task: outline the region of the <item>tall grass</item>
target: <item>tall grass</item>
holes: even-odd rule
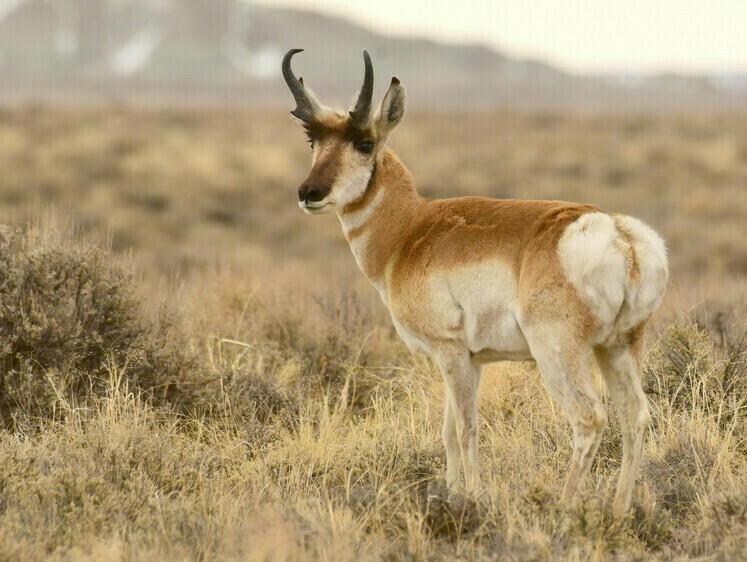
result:
[[[0,440],[0,559],[333,560],[508,559],[523,560],[744,558],[747,533],[747,345],[743,321],[723,322],[714,339],[686,314],[656,334],[646,363],[644,384],[655,416],[631,513],[627,519],[614,519],[610,506],[620,462],[620,438],[614,414],[580,505],[568,512],[557,503],[570,458],[570,430],[530,363],[489,366],[480,395],[480,456],[486,490],[478,499],[446,494],[440,438],[443,392],[437,371],[422,359],[409,354],[396,339],[376,302],[365,293],[309,278],[302,291],[285,275],[268,284],[246,272],[225,272],[209,281],[196,275],[171,300],[167,323],[142,300],[130,265],[110,256],[105,248],[33,230],[4,231],[3,259],[12,265],[13,279],[26,279],[17,291],[0,290],[0,305],[6,310],[31,302],[47,336],[4,350],[3,376],[7,386],[24,363],[34,384],[13,386],[13,421]],[[67,270],[106,290],[107,298],[70,299],[79,286],[51,282]],[[29,314],[3,315],[6,333],[21,335]],[[150,363],[130,359],[149,355],[165,363],[140,375]],[[72,335],[83,342],[96,341],[95,346],[53,344]],[[70,318],[98,318],[103,314],[108,324],[86,320],[71,324]],[[170,370],[174,359],[174,349],[179,350],[178,376]],[[42,267],[36,256],[57,256]],[[80,294],[98,294],[84,283]]]

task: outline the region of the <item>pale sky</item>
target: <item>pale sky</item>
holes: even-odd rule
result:
[[[312,9],[346,18],[376,30],[399,35],[413,34],[440,40],[479,42],[514,56],[538,58],[572,71],[585,72],[669,71],[716,73],[725,72],[747,72],[747,0],[429,0],[425,1],[391,0],[254,0],[261,4]]]

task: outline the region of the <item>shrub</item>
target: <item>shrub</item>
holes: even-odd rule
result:
[[[378,391],[392,380],[394,369],[389,365],[397,363],[403,347],[392,331],[387,320],[384,324],[377,318],[370,304],[354,291],[346,290],[339,293],[332,291],[298,295],[277,290],[254,300],[244,317],[245,338],[261,353],[265,369],[282,371],[284,365],[295,365],[283,378],[286,386],[321,401],[328,395],[336,405],[340,403],[355,412],[361,412],[371,407]]]
[[[680,429],[666,441],[665,445],[660,453],[644,460],[642,471],[644,477],[656,494],[660,504],[668,509],[674,516],[682,518],[690,514],[694,508],[700,495],[707,491],[707,484],[717,463],[718,453],[717,445],[711,440],[698,433],[694,433],[684,420]]]
[[[178,430],[179,418],[148,405],[130,393],[112,392],[108,398],[90,400],[90,407],[85,411],[78,410],[30,439],[17,435],[6,436],[0,443],[0,559],[78,559],[67,550],[85,544],[92,535],[105,538],[119,535],[145,547],[154,540],[167,541],[192,553],[189,559],[203,559],[219,540],[220,525],[215,519],[213,503],[226,496],[230,477],[236,472],[241,457],[220,454],[216,448],[197,442]],[[36,550],[36,556],[31,557],[26,552]],[[26,553],[13,552],[14,547]],[[103,559],[94,555],[89,559]]]
[[[743,418],[747,402],[747,330],[738,328],[736,323],[730,324],[720,335],[721,344],[718,348],[711,340],[707,332],[701,329],[693,322],[686,320],[671,325],[653,348],[644,375],[644,385],[646,392],[675,412],[683,412],[701,409],[707,414],[718,417],[722,425],[730,423],[736,418]]]
[[[278,384],[270,375],[256,371],[247,365],[231,367],[209,367],[206,376],[202,373],[193,373],[190,381],[179,386],[180,406],[192,417],[197,416],[210,419],[213,425],[217,427],[224,421],[229,427],[238,428],[243,434],[245,444],[249,446],[248,452],[253,455],[274,442],[285,432],[296,428],[299,420],[300,401],[299,396]]]
[[[713,355],[713,345],[707,333],[699,328],[694,322],[683,321],[671,325],[652,349],[650,359],[645,370],[644,385],[647,393],[665,401],[676,411],[690,410],[696,405],[701,406],[710,402],[718,390]]]
[[[3,227],[0,231],[0,418],[6,427],[16,425],[23,417],[26,421],[83,403],[90,395],[101,395],[122,377],[136,388],[151,392],[160,399],[176,400],[176,381],[181,372],[194,363],[177,329],[175,317],[164,308],[152,322],[144,319],[140,300],[136,296],[132,273],[112,260],[104,250],[91,244],[73,243],[51,234]]]
[[[722,333],[722,372],[721,387],[725,401],[731,405],[731,411],[735,412],[742,424],[743,431],[747,421],[747,326],[739,326],[737,322],[733,321],[725,327]]]
[[[717,549],[719,560],[743,560],[747,558],[747,510],[747,494],[743,491],[739,493],[722,494],[713,501],[706,513],[704,536],[708,547]]]

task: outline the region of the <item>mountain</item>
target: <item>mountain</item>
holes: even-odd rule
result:
[[[123,98],[154,97],[170,100],[235,101],[247,104],[288,104],[290,98],[280,76],[280,59],[287,48],[302,47],[308,51],[294,58],[294,67],[322,99],[347,104],[362,81],[362,49],[370,50],[380,91],[394,74],[406,85],[411,102],[421,107],[481,108],[498,106],[628,108],[745,107],[747,99],[744,76],[695,77],[687,76],[587,76],[569,74],[540,61],[512,58],[480,45],[450,45],[427,40],[382,35],[342,19],[304,11],[261,6],[238,0],[79,0],[64,2],[52,0],[0,0],[0,96]]]

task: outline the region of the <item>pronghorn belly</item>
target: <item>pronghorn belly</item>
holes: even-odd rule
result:
[[[427,355],[431,355],[432,349],[433,346],[429,344],[429,338],[415,327],[411,327],[400,321],[393,314],[392,317],[393,324],[399,336],[408,348],[408,349],[414,353],[424,353]]]
[[[639,220],[620,215],[614,216],[598,212],[583,215],[567,227],[558,243],[558,255],[566,276],[581,298],[588,306],[598,325],[597,339],[604,340],[615,334],[624,332],[647,319],[660,303],[667,278],[666,256],[663,241],[655,232]]]
[[[528,347],[525,349],[510,351],[489,348],[485,348],[471,353],[472,360],[478,364],[484,364],[503,361],[529,361],[534,360]]]
[[[445,340],[459,342],[471,353],[474,360],[481,363],[503,360],[519,360],[532,359],[527,344],[516,318],[517,286],[516,278],[510,267],[497,260],[469,265],[460,264],[448,269],[430,271],[421,293],[411,301],[417,303],[417,315],[397,315],[393,308],[393,316],[397,330],[411,349],[418,348],[427,351]]]
[[[527,342],[517,321],[516,306],[518,293],[515,277],[509,267],[499,262],[478,267],[469,272],[469,280],[463,277],[459,282],[452,285],[454,295],[463,313],[463,327],[464,339],[476,362],[481,363],[508,360],[526,360],[531,358]]]

